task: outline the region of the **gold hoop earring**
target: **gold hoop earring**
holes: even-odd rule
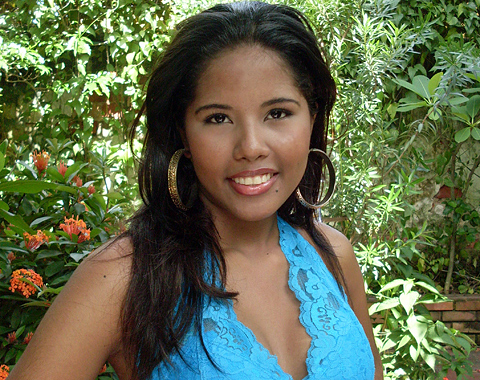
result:
[[[334,191],[335,183],[335,171],[332,163],[330,159],[326,153],[319,149],[313,148],[309,150],[309,154],[312,152],[318,153],[325,162],[327,166],[329,173],[329,185],[327,193],[323,199],[319,203],[315,204],[310,203],[305,200],[300,191],[300,187],[297,187],[295,196],[301,205],[310,209],[314,209],[315,210],[320,208],[324,206],[330,199]]]
[[[182,201],[178,190],[177,181],[177,174],[179,162],[181,158],[184,154],[186,150],[184,149],[178,149],[173,155],[170,160],[168,168],[168,188],[170,196],[172,200],[176,207],[184,211],[186,211],[192,207],[195,200],[196,196],[191,196],[189,200],[186,205]]]

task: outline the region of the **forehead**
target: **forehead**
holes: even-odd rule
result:
[[[195,98],[210,95],[215,95],[238,94],[243,91],[254,90],[256,94],[265,93],[269,91],[298,91],[297,85],[291,70],[287,62],[275,51],[254,45],[242,45],[238,47],[224,51],[210,61],[200,76],[196,87]]]

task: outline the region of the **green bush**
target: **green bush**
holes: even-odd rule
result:
[[[471,371],[467,358],[473,344],[467,337],[432,320],[425,304],[444,300],[439,291],[479,292],[480,222],[472,184],[480,163],[480,81],[479,0],[348,0],[283,0],[306,13],[319,32],[322,48],[336,78],[339,94],[329,137],[334,148],[330,153],[339,173],[337,191],[323,216],[348,236],[353,244],[363,272],[368,293],[379,301],[369,309],[384,321],[374,328],[385,366],[387,379],[439,379],[451,368],[460,378]],[[0,146],[0,259],[1,343],[0,362],[13,366],[25,346],[24,340],[35,328],[48,305],[84,256],[123,227],[122,223],[135,207],[136,197],[134,166],[124,135],[139,108],[146,76],[174,32],[172,26],[187,16],[213,5],[214,1],[182,1],[124,0],[107,4],[98,0],[16,0],[0,4],[0,140],[9,139]],[[9,289],[14,270],[32,269],[42,278],[43,286],[34,287],[35,277],[17,283],[35,292],[28,298]],[[47,168],[39,173],[32,157],[33,150],[50,154]],[[67,233],[80,223],[89,240]],[[58,170],[62,162],[69,167],[64,177]],[[429,208],[432,203],[442,211],[435,215]],[[76,219],[62,229],[65,219]],[[96,193],[88,192],[92,184]]]

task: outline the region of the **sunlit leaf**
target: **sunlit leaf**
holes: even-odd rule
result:
[[[455,140],[458,144],[459,143],[466,141],[469,138],[471,133],[471,129],[470,127],[466,127],[459,131],[455,134]]]

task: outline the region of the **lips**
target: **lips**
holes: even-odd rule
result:
[[[238,193],[242,195],[252,196],[255,195],[260,195],[268,191],[273,185],[277,178],[277,174],[274,170],[270,169],[258,169],[260,170],[249,171],[245,171],[238,173],[233,176],[229,178],[229,182],[233,189]]]

